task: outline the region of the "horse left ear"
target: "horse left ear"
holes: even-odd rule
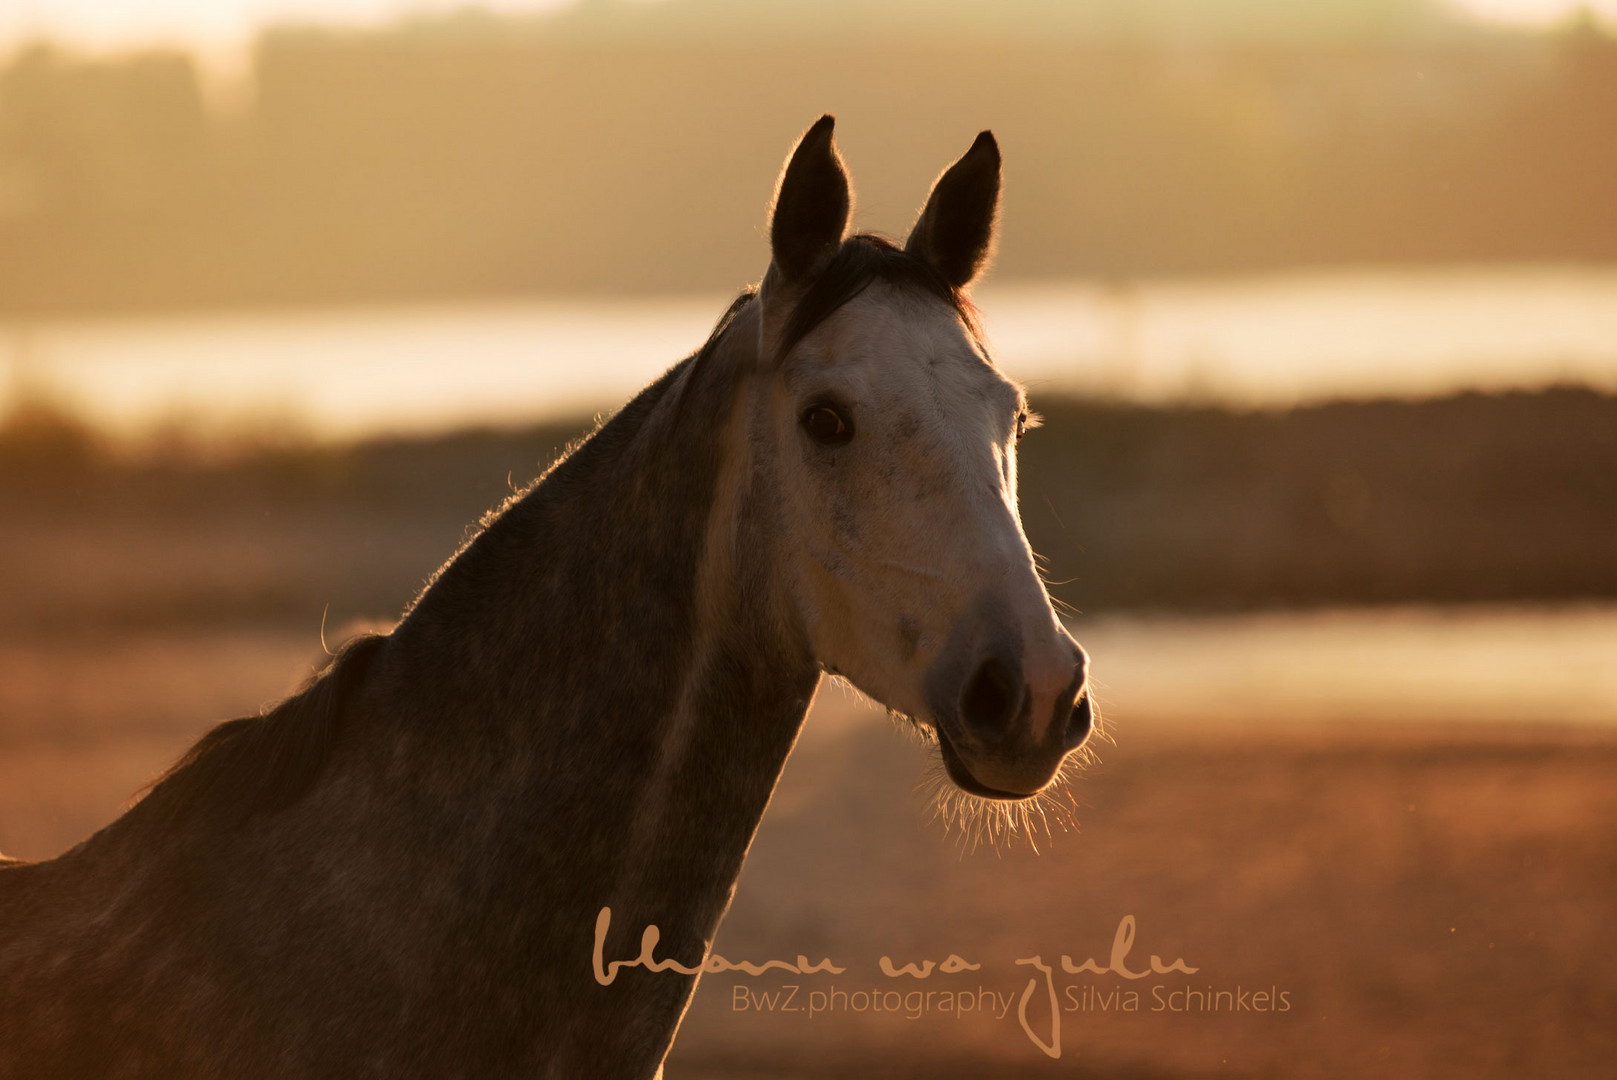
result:
[[[938,178],[904,248],[926,260],[955,288],[963,288],[979,274],[989,260],[992,251],[1001,182],[1001,155],[992,132],[982,131],[967,152]]]

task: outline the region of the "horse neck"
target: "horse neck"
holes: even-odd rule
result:
[[[505,827],[456,844],[518,845],[541,881],[526,883],[528,904],[543,897],[555,918],[580,921],[566,929],[587,934],[600,907],[611,906],[622,923],[656,922],[670,955],[695,963],[710,939],[819,678],[805,639],[777,609],[768,511],[748,457],[746,393],[756,362],[756,327],[744,313],[711,351],[676,368],[637,399],[498,519],[447,568],[397,631],[392,671],[408,673],[396,696],[416,721],[410,737],[423,765],[440,777],[451,771],[462,789],[513,808]]]

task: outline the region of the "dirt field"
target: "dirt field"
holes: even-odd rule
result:
[[[1617,741],[1587,732],[1375,728],[1191,736],[1142,720],[1121,728],[1102,765],[1075,786],[1081,828],[1040,847],[962,854],[925,821],[924,799],[913,791],[926,756],[875,725],[804,740],[762,830],[716,950],[734,960],[831,956],[847,974],[716,976],[704,983],[669,1068],[669,1077],[947,1076],[1610,1077],[1617,1059],[1617,978],[1608,962],[1617,933]],[[1036,955],[1048,962],[1063,1011],[1061,1059],[1040,1052],[1010,1006],[1003,1018],[944,1011],[946,997],[906,999],[900,1013],[831,1008],[829,989],[990,990],[1017,1004],[1035,969],[1014,962]],[[1106,967],[1123,917],[1136,920],[1130,970],[1182,958],[1198,972],[1133,979],[1061,972],[1060,955]],[[877,966],[884,954],[899,965],[955,954],[982,965],[977,972],[891,980]],[[1285,1011],[1258,1011],[1222,997],[1204,1012],[1182,990],[1284,993]],[[1048,992],[1041,982],[1029,1003],[1029,1028],[1049,1043]],[[798,1013],[760,1012],[757,1003],[785,985],[798,985]],[[1139,1011],[1121,1012],[1112,991],[1138,991]]]
[[[832,960],[844,973],[709,976],[690,1011],[668,1068],[670,1080],[852,1076],[1363,1077],[1609,1077],[1617,1059],[1617,968],[1617,739],[1599,729],[1314,724],[1226,733],[1125,714],[1101,764],[1072,787],[1079,827],[1026,845],[965,851],[928,813],[931,752],[837,692],[823,693],[760,834],[716,950],[732,960]],[[306,635],[219,631],[0,648],[0,851],[47,858],[87,835],[214,719],[250,711],[296,684],[320,655]],[[1198,970],[1136,979],[1062,972],[1060,957],[1110,967],[1114,936],[1130,916],[1137,936],[1124,966],[1148,971],[1152,953]],[[1035,969],[1014,962],[1039,955],[1050,967],[1061,1019],[1059,1060],[1034,1044],[1053,1040],[1047,988],[1036,981],[1023,1029],[1017,1007]],[[878,963],[942,962],[953,953],[979,968],[920,980],[884,976]],[[1134,990],[1138,1011],[1119,1011]]]

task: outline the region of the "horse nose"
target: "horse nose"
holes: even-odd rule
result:
[[[1077,697],[1068,713],[1062,743],[1064,751],[1069,752],[1076,749],[1084,743],[1093,729],[1094,717],[1092,698],[1086,683],[1080,682]]]
[[[1028,691],[1021,674],[1020,665],[998,655],[991,655],[977,665],[961,692],[958,715],[977,737],[988,743],[996,743],[1004,738],[1012,722],[1022,710]]]
[[[1088,737],[1093,719],[1086,690],[1087,657],[1068,635],[1027,650],[1011,638],[986,645],[963,670],[969,673],[962,682],[951,681],[947,697],[940,693],[937,731],[945,765],[954,781],[966,791],[992,798],[1024,798],[1046,787],[1059,772],[1062,760]],[[949,663],[938,669],[940,679],[963,668]]]
[[[1078,644],[1067,637],[1062,648],[1037,670],[1028,672],[1036,718],[1043,721],[1034,735],[1041,743],[1058,745],[1064,753],[1075,749],[1087,739],[1093,725],[1093,711],[1087,684],[1088,657]]]
[[[1035,743],[1059,745],[1063,753],[1075,749],[1086,740],[1093,726],[1093,710],[1087,686],[1088,657],[1075,643],[1063,663],[1049,665],[1024,677],[1022,662],[995,653],[980,661],[966,682],[959,701],[958,715],[978,738],[988,745],[1023,740],[1030,734]],[[1046,720],[1034,730],[1019,737],[1010,730],[1014,721],[1033,711]]]

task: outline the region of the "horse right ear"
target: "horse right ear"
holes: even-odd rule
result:
[[[833,142],[834,117],[826,113],[805,132],[790,155],[778,182],[771,215],[770,232],[773,264],[787,284],[802,281],[823,267],[839,247],[850,216],[851,192],[849,178]]]

